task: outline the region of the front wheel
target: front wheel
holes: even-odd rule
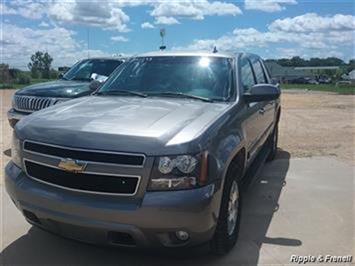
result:
[[[240,217],[241,207],[241,199],[240,195],[239,188],[236,178],[227,178],[222,199],[220,213],[214,237],[213,238],[210,243],[211,248],[212,252],[218,255],[222,255],[227,253],[236,243],[239,232]]]

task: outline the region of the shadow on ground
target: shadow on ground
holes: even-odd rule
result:
[[[5,156],[10,157],[11,157],[11,149],[6,149],[8,150],[4,150],[3,153]]]
[[[260,166],[249,178],[249,182],[243,186],[243,207],[239,241],[234,249],[224,257],[217,257],[208,253],[207,245],[191,249],[167,250],[148,250],[124,249],[100,247],[84,244],[59,237],[42,231],[33,227],[24,235],[17,239],[4,249],[1,255],[2,265],[28,264],[37,265],[64,264],[76,265],[80,264],[103,265],[108,264],[131,265],[230,265],[246,264],[255,265],[259,262],[260,249],[263,243],[278,245],[297,246],[303,244],[299,240],[280,237],[274,238],[267,238],[266,234],[274,214],[279,208],[278,201],[283,188],[287,184],[285,179],[289,166],[290,153],[279,149],[278,160]]]

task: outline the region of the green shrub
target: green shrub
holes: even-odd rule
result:
[[[50,79],[58,79],[59,72],[53,69],[51,69],[50,74]]]
[[[31,78],[27,75],[23,73],[19,73],[18,75],[17,82],[19,84],[30,84],[31,80]]]
[[[16,81],[18,77],[18,76],[22,71],[19,69],[14,68],[10,68],[9,71],[10,78],[12,81]]]
[[[31,77],[34,79],[38,79],[40,77],[39,72],[37,69],[33,68],[31,70]]]
[[[43,70],[41,73],[41,78],[44,79],[49,79],[50,77],[50,70]]]

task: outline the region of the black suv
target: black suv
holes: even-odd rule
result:
[[[126,60],[122,58],[90,58],[78,62],[63,75],[59,80],[31,85],[17,91],[13,97],[12,103],[12,107],[8,112],[8,118],[9,122],[12,127],[24,116],[41,109],[66,101],[70,99],[89,95],[91,93],[97,88],[99,84],[104,82],[111,73]]]

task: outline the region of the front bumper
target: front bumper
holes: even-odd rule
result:
[[[146,192],[143,198],[139,199],[122,198],[118,196],[96,195],[70,191],[43,184],[29,178],[17,166],[10,162],[5,169],[5,180],[6,190],[17,207],[25,216],[27,221],[46,230],[59,234],[63,236],[81,241],[98,244],[143,247],[157,247],[161,246],[170,247],[197,245],[206,242],[212,238],[215,228],[218,215],[221,189],[216,189],[216,185],[212,184],[199,189],[181,191],[153,192]],[[181,241],[176,238],[175,232],[181,230],[188,232],[190,238],[186,241]],[[122,241],[122,235],[125,240],[131,239],[127,242]]]
[[[19,112],[17,111],[13,108],[11,108],[7,113],[8,120],[11,127],[14,128],[14,127],[19,120],[23,117],[31,113]]]

